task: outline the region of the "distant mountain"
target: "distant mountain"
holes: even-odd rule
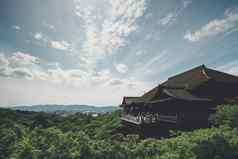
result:
[[[26,111],[43,112],[49,112],[54,113],[52,112],[61,113],[61,112],[63,113],[65,112],[70,113],[74,113],[78,112],[85,113],[104,113],[111,112],[115,111],[119,109],[119,107],[113,106],[104,106],[100,107],[85,105],[34,105],[32,106],[21,106],[11,107],[11,109],[16,110]]]

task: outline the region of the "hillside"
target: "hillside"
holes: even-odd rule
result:
[[[61,112],[75,113],[79,112],[84,113],[89,113],[87,112],[94,113],[104,113],[111,112],[115,111],[119,109],[119,107],[113,106],[101,106],[101,107],[85,105],[34,105],[32,106],[19,106],[13,107],[10,109],[17,110],[27,111],[40,112],[50,112],[63,113]]]

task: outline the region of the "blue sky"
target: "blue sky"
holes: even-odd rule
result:
[[[230,73],[238,75],[238,0],[107,0],[21,0],[0,0],[0,7],[0,106],[28,105],[41,104],[80,104],[107,105],[119,105],[123,96],[133,96],[141,94],[165,80],[170,76],[199,65],[204,64],[209,67]]]

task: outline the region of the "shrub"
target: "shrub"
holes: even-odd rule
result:
[[[238,128],[238,105],[221,105],[223,106],[218,106],[218,108],[215,114],[210,117],[210,119],[211,123],[215,126],[219,126],[224,125],[234,128]]]

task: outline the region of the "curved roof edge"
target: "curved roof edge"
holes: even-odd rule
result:
[[[178,99],[182,100],[195,101],[213,101],[210,99],[206,98],[202,98],[195,96],[188,91],[183,89],[165,89],[162,91],[168,95],[168,96]]]

